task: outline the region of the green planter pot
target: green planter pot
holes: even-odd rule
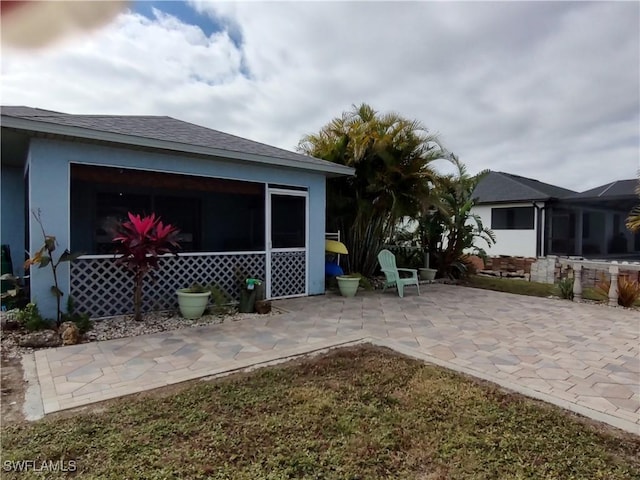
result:
[[[338,276],[336,277],[341,295],[347,297],[353,297],[356,295],[359,285],[360,281],[360,277],[342,276]]]
[[[208,291],[203,293],[191,293],[188,288],[184,289],[177,290],[179,308],[182,317],[186,319],[196,319],[202,316],[207,306],[211,292]]]

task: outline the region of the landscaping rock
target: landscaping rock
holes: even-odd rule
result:
[[[19,339],[19,345],[22,347],[40,348],[51,347],[56,347],[61,345],[62,341],[58,333],[52,330],[44,330],[25,335]]]
[[[486,276],[499,277],[501,276],[501,272],[500,271],[486,270],[481,270],[477,273],[480,275]]]
[[[485,265],[484,260],[480,257],[475,255],[471,255],[466,257],[466,260],[472,265],[476,272],[477,271],[481,271],[485,270]]]
[[[18,319],[19,310],[8,310],[10,311],[0,313],[0,328],[3,330],[15,330],[19,329],[21,325]]]
[[[80,337],[80,333],[78,328],[76,324],[72,322],[63,322],[58,331],[62,340],[62,345],[74,345],[79,343]]]
[[[255,309],[257,313],[262,315],[270,313],[272,308],[271,303],[270,301],[266,300],[259,300],[255,302]]]
[[[109,340],[126,337],[149,334],[186,328],[245,320],[250,321],[258,314],[246,314],[206,315],[195,320],[187,320],[172,312],[151,312],[144,315],[144,322],[134,321],[131,315],[126,315],[94,320],[93,329],[80,337],[79,343]],[[20,359],[23,355],[32,353],[35,348],[43,348],[42,342],[38,341],[33,342],[22,328],[14,331],[2,331],[0,350],[4,359]],[[57,333],[51,330],[48,335],[54,334],[50,339],[51,347],[61,346],[62,341]],[[278,315],[283,312],[276,307],[272,307],[272,311],[266,315]],[[36,334],[42,335],[43,331]]]

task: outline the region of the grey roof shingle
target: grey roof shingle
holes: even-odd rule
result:
[[[166,116],[132,116],[110,115],[76,115],[21,106],[2,106],[1,111],[2,116],[20,118],[70,127],[75,127],[89,130],[169,142],[193,146],[209,148],[278,159],[283,159],[300,163],[302,168],[306,165],[335,169],[341,167],[334,163],[268,145],[190,123]],[[352,169],[342,168],[346,171]]]
[[[69,115],[62,112],[48,110],[37,108],[22,106],[1,106],[2,115],[16,116],[21,117],[35,117],[56,116]]]
[[[638,184],[638,180],[634,179],[625,179],[616,181],[590,189],[583,192],[574,194],[568,197],[571,199],[594,199],[596,198],[607,199],[629,197],[634,197],[638,195],[634,192]]]
[[[502,172],[497,172],[491,171],[484,177],[481,180],[474,191],[473,195],[477,200],[477,204],[490,203],[522,202],[529,201],[543,201],[553,198],[561,198],[577,193],[574,191],[528,178]]]

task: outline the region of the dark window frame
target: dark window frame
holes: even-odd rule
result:
[[[144,215],[154,212],[164,221],[180,227],[182,252],[266,251],[267,246],[265,222],[266,218],[267,184],[263,182],[196,176],[181,173],[151,172],[128,168],[98,167],[73,163],[71,170],[71,204],[86,204],[86,208],[71,211],[72,224],[71,231],[72,242],[82,245],[81,250],[91,254],[111,254],[113,250],[110,236],[103,228],[102,213],[109,213],[118,220],[126,220],[127,211]],[[186,204],[188,221],[178,221],[172,205],[164,213],[158,204],[171,204],[172,197],[177,203]],[[134,202],[139,208],[117,200],[130,195],[146,198],[145,202]]]
[[[535,230],[535,208],[532,206],[524,206],[522,207],[491,207],[491,230]]]

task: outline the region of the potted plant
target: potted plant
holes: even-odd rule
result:
[[[352,274],[348,275],[339,275],[336,277],[338,284],[339,290],[342,296],[347,297],[354,297],[356,294],[360,284],[361,276],[360,274]]]
[[[211,294],[211,290],[194,283],[191,287],[180,289],[177,292],[179,308],[182,317],[186,319],[196,319],[202,316],[208,304]]]
[[[419,272],[420,280],[428,281],[432,281],[436,279],[435,278],[437,271],[436,269],[428,268],[429,267],[418,268]]]

